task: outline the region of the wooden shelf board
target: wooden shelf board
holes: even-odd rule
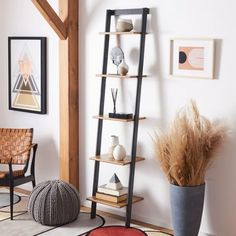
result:
[[[100,35],[140,35],[141,33],[142,32],[130,31],[128,32],[99,32]],[[147,32],[146,34],[148,34]]]
[[[110,154],[101,154],[103,155],[91,157],[88,159],[92,160],[108,163],[117,165],[121,165],[122,166],[127,165],[131,163],[131,156],[127,156],[124,160],[120,161],[115,160]],[[143,157],[136,157],[136,162],[137,162],[145,160],[145,158]]]
[[[106,115],[102,116],[96,115],[98,116],[93,116],[93,118],[98,119],[109,120],[114,121],[127,122],[131,122],[135,120],[133,119],[125,119],[111,118]],[[139,121],[140,120],[146,119],[146,117],[139,117]]]
[[[104,200],[99,199],[94,196],[90,196],[92,197],[88,197],[87,200],[95,202],[106,205],[117,208],[121,208],[127,206],[127,202],[126,200],[118,203],[111,202]],[[143,197],[133,196],[133,200],[132,203],[135,203],[143,200],[144,199]]]
[[[105,77],[116,78],[127,79],[138,78],[138,75],[125,75],[111,74],[96,74],[97,77]],[[146,75],[141,76],[144,78],[145,78],[148,76]]]

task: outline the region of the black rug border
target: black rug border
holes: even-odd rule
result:
[[[102,227],[105,223],[105,219],[101,216],[97,214],[96,213],[96,217],[98,217],[102,220],[102,224],[99,226],[91,230],[85,232],[81,234],[75,236],[80,236],[85,235],[89,232],[98,228]],[[70,223],[68,223],[56,226],[50,229],[44,231],[37,234],[32,235],[34,236],[43,235],[45,233],[60,227],[64,225],[66,225],[72,223],[71,221]],[[79,215],[80,213],[87,214],[91,214],[88,212],[80,212]]]
[[[27,211],[23,211],[25,212],[20,213],[15,216],[13,216],[13,220],[14,222],[14,218],[15,218],[26,213],[27,213]],[[2,220],[0,220],[0,222],[2,222],[10,219],[10,215],[9,217]],[[14,211],[14,213],[15,213],[15,212]]]
[[[4,210],[1,209],[6,208],[4,207],[2,208],[0,208],[0,212],[5,213],[10,213],[10,211]],[[27,210],[21,211],[14,211],[14,207],[13,210],[13,212],[16,213],[23,213],[27,212]],[[19,203],[22,199],[27,198],[29,197],[27,196],[20,196],[21,198],[21,200],[16,203],[15,204]],[[11,205],[7,206],[6,207],[10,207],[10,206]]]
[[[97,229],[100,228],[105,228],[116,227],[128,228],[126,227],[122,225],[107,225],[109,226],[105,226],[99,227],[90,231],[86,234],[86,236],[90,236],[89,235],[92,231]],[[128,227],[130,230],[130,228],[133,229],[137,230],[143,233],[144,233],[145,236],[148,236],[145,231],[142,230],[138,228],[134,227],[130,226],[132,227]]]
[[[91,231],[101,227],[105,224],[105,219],[101,216],[97,214],[96,213],[96,217],[99,217],[102,221],[101,225],[98,226],[90,230],[78,235],[75,236],[78,236],[87,235],[87,233],[89,233]],[[64,225],[67,225],[65,224],[61,224],[63,225],[53,226],[55,227],[51,226],[49,227],[53,227],[49,229],[41,232],[37,234],[32,235],[34,236],[43,235],[45,233],[55,229]],[[13,222],[16,217],[17,219],[17,217],[22,215],[28,213],[28,211],[26,211],[22,213],[15,216],[14,215]],[[1,222],[11,219],[10,218],[9,216],[8,218],[1,220],[0,221]],[[79,212],[85,214],[90,214],[90,212]],[[35,222],[39,224],[41,223]],[[68,222],[67,224],[69,224]]]
[[[17,201],[14,203],[12,204],[16,204],[21,201],[21,196],[19,196],[19,195],[14,193],[14,195],[18,197],[19,198],[18,201]],[[1,194],[5,194],[10,195],[10,193],[5,192],[7,193],[4,192],[0,192],[0,196]],[[2,208],[10,206],[10,203],[9,205],[1,206],[0,207],[1,210]]]

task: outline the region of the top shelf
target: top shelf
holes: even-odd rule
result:
[[[125,75],[113,74],[96,74],[96,77],[105,77],[116,78],[127,79],[131,78],[130,79],[134,78],[138,78],[138,75],[128,75],[130,74]],[[148,76],[146,75],[142,75],[142,78],[146,78]]]
[[[141,32],[138,32],[133,31],[129,32],[99,32],[100,35],[141,35]],[[144,34],[149,34],[147,32]]]

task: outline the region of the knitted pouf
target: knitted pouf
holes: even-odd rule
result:
[[[52,181],[46,181],[39,184],[35,187],[29,197],[28,206],[28,211],[35,221],[40,223],[44,225],[55,226],[65,224],[76,220],[80,211],[80,199],[78,191],[71,185],[63,181],[57,180]]]

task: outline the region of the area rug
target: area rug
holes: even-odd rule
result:
[[[14,204],[13,208],[14,212],[13,215],[15,218],[15,216],[23,213],[26,212],[27,206],[28,197],[25,195],[20,193],[16,193],[18,194],[16,195],[20,197],[19,201]],[[8,207],[4,207],[0,208],[0,221],[8,219],[10,219],[10,206],[6,206]],[[1,188],[1,192],[0,194],[9,192],[9,190]]]
[[[151,236],[173,236],[173,234],[169,233],[167,230],[155,229],[147,227],[142,226],[137,224],[133,224],[132,222],[131,227],[142,230],[142,231],[146,233],[146,235]],[[116,218],[110,217],[106,215],[103,215],[103,216],[105,220],[105,226],[113,226],[115,225],[120,226],[124,226],[125,222]],[[114,236],[116,236],[115,234]]]
[[[38,223],[34,221],[30,215],[28,214],[27,209],[28,196],[23,194],[18,193],[20,196],[20,201],[14,205],[14,217],[12,221],[10,219],[10,207],[4,207],[0,209],[0,236],[32,236],[36,235],[51,236],[49,235],[66,236],[64,235],[73,236],[84,235],[88,232],[96,228],[104,225],[104,219],[100,216],[97,215],[95,219],[90,219],[90,213],[81,212],[77,220],[69,224],[63,225],[59,227],[45,226]],[[6,191],[1,189],[1,193]]]
[[[113,236],[111,235],[118,236],[147,236],[147,234],[141,230],[136,228],[130,227],[131,228],[127,228],[124,226],[119,226],[115,225],[117,226],[107,226],[101,227],[97,229],[93,230],[86,235],[89,236]]]
[[[10,194],[8,193],[2,192],[4,193],[0,193],[0,208],[5,207],[10,205]],[[20,197],[21,196],[14,194],[13,198],[13,202],[14,204],[20,201]]]
[[[108,226],[124,226],[124,221],[111,217],[105,215],[102,217],[98,215],[92,220],[89,213],[81,212],[78,219],[72,223],[56,227],[45,226],[35,222],[27,212],[27,208],[28,196],[17,192],[20,197],[20,201],[14,204],[14,219],[12,222],[10,219],[10,207],[2,207],[0,210],[0,236],[32,236],[36,235],[49,236],[84,236],[95,229],[96,229],[105,225]],[[168,236],[172,234],[164,233],[160,231],[140,226],[141,225],[131,224],[131,228],[132,227],[136,229],[141,229],[134,232],[141,232],[141,235],[154,236]],[[1,189],[0,193],[4,192],[8,193],[8,190]],[[112,236],[116,236],[118,234],[112,234]],[[132,235],[131,233],[127,235]],[[142,233],[145,232],[145,234]]]
[[[28,213],[24,213],[17,216],[12,221],[8,219],[0,222],[0,236],[30,236],[36,235],[49,236],[74,236],[83,235],[88,232],[98,227],[103,226],[104,220],[101,216],[97,216],[93,219],[90,219],[90,214],[81,212],[77,220],[71,223],[57,227],[48,226],[42,225],[34,221]]]

